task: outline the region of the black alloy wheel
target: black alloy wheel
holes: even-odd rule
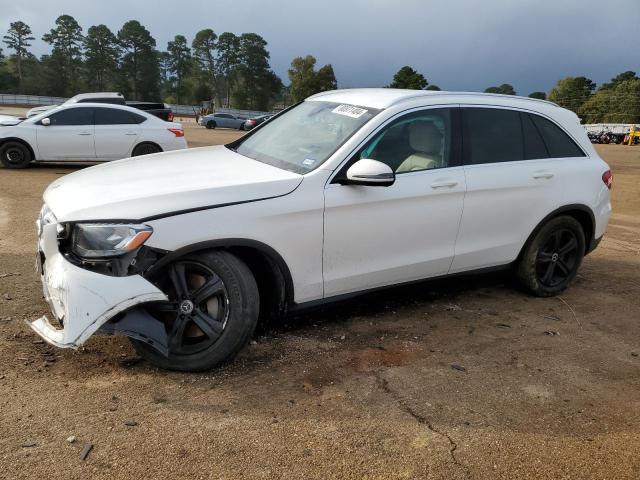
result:
[[[145,307],[148,314],[164,325],[167,347],[166,355],[146,342],[134,338],[130,339],[136,351],[154,365],[166,369],[184,371],[201,371],[210,369],[230,360],[245,346],[254,331],[258,319],[260,302],[258,288],[252,272],[242,260],[227,251],[209,250],[186,255],[149,274],[148,279],[167,295],[168,301],[148,303]]]
[[[537,296],[546,297],[557,295],[566,289],[574,279],[580,266],[586,250],[586,240],[584,231],[580,222],[572,216],[563,215],[551,219],[536,232],[523,248],[517,267],[517,276],[525,288],[531,293]]]
[[[566,281],[571,275],[579,261],[578,250],[579,245],[574,231],[567,229],[558,229],[551,234],[538,252],[536,263],[536,273],[541,284],[550,288],[556,287]]]
[[[180,260],[170,265],[166,276],[159,285],[168,296],[170,302],[153,304],[147,309],[153,316],[164,323],[167,329],[169,351],[174,355],[189,355],[210,347],[220,338],[228,320],[229,300],[224,283],[220,277],[207,265],[191,260]]]

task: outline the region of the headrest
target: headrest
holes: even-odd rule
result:
[[[409,143],[412,149],[420,152],[431,153],[431,154],[440,152],[442,145],[442,134],[433,122],[425,120],[419,120],[409,124]]]

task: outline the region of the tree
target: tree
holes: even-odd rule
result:
[[[191,68],[191,51],[188,46],[186,38],[181,35],[176,35],[173,41],[168,42],[167,51],[169,55],[168,60],[169,73],[172,74],[171,80],[175,82],[173,90],[176,99],[176,103],[180,104],[181,100],[184,96],[183,84],[184,80]]]
[[[337,88],[337,83],[333,69],[331,64],[325,65],[315,72],[316,59],[311,55],[294,58],[288,71],[288,75],[290,82],[290,92],[293,102],[299,102],[316,93]]]
[[[236,84],[234,90],[234,99],[238,107],[262,110],[267,110],[270,100],[275,94],[277,89],[281,88],[281,82],[275,74],[270,70],[269,59],[270,55],[266,48],[267,43],[260,35],[253,33],[244,33],[239,38],[239,46]]]
[[[212,29],[205,29],[198,32],[192,42],[192,54],[196,68],[197,84],[197,90],[196,99],[201,100],[205,99],[209,100],[215,97],[217,91],[216,70],[217,64],[216,60],[217,36]]]
[[[596,85],[593,81],[583,76],[580,77],[567,77],[558,81],[556,85],[549,94],[548,99],[562,107],[570,109],[579,114],[582,105],[589,99]]]
[[[30,35],[33,33],[28,25],[21,21],[10,23],[10,28],[7,33],[3,38],[3,42],[7,45],[8,48],[14,51],[13,58],[15,59],[17,78],[18,76],[18,92],[23,94],[24,88],[23,63],[26,58],[29,58],[33,55],[27,50],[31,45],[31,41],[36,38]],[[2,58],[2,54],[0,49],[0,58]]]
[[[530,98],[545,100],[546,100],[546,93],[541,91],[536,91],[531,93],[527,96]]]
[[[434,84],[431,84],[427,86],[426,90],[435,91],[440,91],[441,89],[440,87]]]
[[[389,88],[423,90],[427,87],[428,83],[425,77],[409,66],[404,66],[395,74]]]
[[[600,90],[614,89],[620,84],[625,81],[637,79],[636,73],[632,71],[627,71],[617,75],[616,77],[612,78],[610,82],[605,83],[601,85]]]
[[[50,66],[55,70],[50,73],[56,75],[58,81],[63,87],[64,95],[72,95],[76,94],[79,88],[79,72],[82,66],[82,52],[83,40],[82,29],[75,19],[69,15],[61,15],[56,20],[56,27],[42,37],[43,41],[53,46],[51,57],[54,61]]]
[[[496,87],[496,86],[489,87],[483,92],[487,93],[491,93],[509,95],[516,95],[516,91],[514,89],[512,85],[506,83],[501,85]]]
[[[155,48],[156,42],[147,29],[136,20],[131,20],[125,23],[117,35],[124,51],[121,61],[121,70],[124,80],[123,84],[130,93],[133,99],[157,100],[160,98],[159,85],[160,73],[159,58]]]
[[[319,92],[331,90],[335,90],[337,87],[337,82],[333,68],[331,64],[327,64],[320,68],[316,74],[315,91]]]
[[[240,46],[240,39],[232,33],[228,32],[224,32],[218,37],[217,50],[217,69],[219,73],[218,77],[222,79],[222,85],[217,84],[221,98],[223,90],[226,98],[225,106],[229,107],[230,103],[231,91],[233,82],[233,78],[239,63],[239,58],[238,53]]]
[[[120,52],[118,40],[114,33],[105,25],[101,24],[89,28],[84,41],[85,55],[85,72],[87,77],[88,85],[93,89],[100,91],[106,90],[108,85],[111,85],[118,67]]]
[[[640,78],[631,78],[626,80],[615,82],[615,86],[609,86],[605,88],[600,88],[595,94],[590,96],[582,105],[579,112],[582,118],[585,123],[636,123],[640,122],[640,104],[637,99],[640,98]]]

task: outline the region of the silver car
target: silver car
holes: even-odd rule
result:
[[[244,125],[246,118],[227,113],[214,113],[199,118],[198,123],[202,126],[204,126],[209,129],[220,128],[228,128],[244,130]]]

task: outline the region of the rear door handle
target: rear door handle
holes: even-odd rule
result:
[[[79,135],[87,136],[88,135],[92,135],[92,133],[90,132],[80,132]]]
[[[549,179],[554,177],[554,173],[553,172],[545,171],[534,172],[533,177],[535,179]]]
[[[137,135],[137,133],[135,132],[126,132],[125,135],[131,135],[129,136]]]
[[[442,181],[438,181],[431,183],[431,188],[435,189],[440,188],[450,188],[455,186],[458,185],[458,182],[454,180],[444,180]]]

